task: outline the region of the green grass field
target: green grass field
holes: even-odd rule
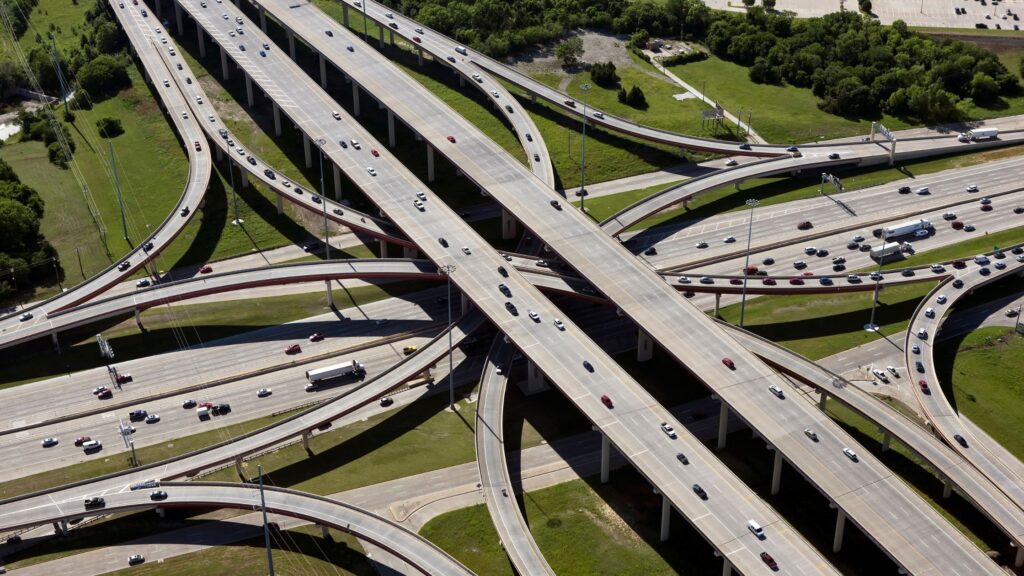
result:
[[[908,257],[903,260],[883,264],[882,269],[890,269],[921,265],[961,258],[967,258],[979,253],[993,251],[997,246],[1003,247],[1024,242],[1024,227],[1019,227],[981,236],[975,236],[968,240],[944,247],[919,253]],[[970,237],[972,233],[964,233],[965,236]]]
[[[29,28],[18,40],[18,45],[27,57],[29,50],[36,46],[44,46],[50,42],[47,36],[52,35],[58,50],[62,57],[68,57],[70,49],[79,46],[79,36],[89,31],[89,26],[85,19],[85,11],[91,3],[86,0],[80,0],[73,2],[62,0],[40,0],[29,16]],[[14,60],[14,54],[7,44],[10,40],[6,39],[0,46],[0,60]],[[10,5],[11,10],[22,10],[20,3],[15,2]],[[37,32],[41,38],[36,38]]]
[[[936,353],[938,376],[948,397],[950,392],[958,410],[965,415],[1018,458],[1024,458],[1024,438],[1020,433],[1024,418],[1021,408],[1021,399],[1024,395],[1024,381],[1019,376],[1021,363],[1024,358],[1024,339],[1007,327],[983,327],[975,330],[969,334],[939,343]]]
[[[103,360],[97,353],[94,335],[101,332],[114,349],[119,362],[192,346],[255,329],[274,326],[329,311],[324,295],[320,292],[244,300],[227,300],[220,302],[154,308],[142,313],[142,322],[149,332],[141,334],[133,318],[118,318],[84,327],[61,335],[63,350],[59,356],[48,343],[34,342],[0,351],[0,361],[4,366],[0,388],[12,386],[59,375],[104,366]],[[338,309],[372,302],[424,289],[430,284],[404,282],[333,290],[335,304]]]

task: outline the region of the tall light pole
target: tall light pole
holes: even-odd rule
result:
[[[448,344],[449,348],[448,352],[449,366],[449,409],[454,412],[455,408],[454,403],[454,379],[452,335],[451,331],[452,325],[452,320],[451,279],[451,275],[456,271],[456,266],[452,264],[447,264],[439,268],[440,272],[446,275],[447,279],[447,285],[448,331]]]
[[[585,146],[586,138],[587,110],[586,97],[587,93],[592,87],[589,83],[585,83],[581,87],[583,94],[582,100],[583,104],[582,129],[581,152],[581,178],[580,193],[581,202],[580,207],[581,211],[586,211],[584,203],[586,194],[585,186],[586,152]]]
[[[366,4],[366,0],[361,3],[362,5],[362,10],[364,25],[364,40],[368,42],[368,30],[367,25]]]
[[[742,328],[744,324],[745,304],[747,285],[749,275],[748,273],[752,232],[752,228],[754,208],[760,203],[755,199],[748,199],[744,203],[750,207],[750,216],[748,226],[748,231],[747,244],[743,274],[743,284],[741,300],[741,310],[739,322],[739,326]]]
[[[233,162],[229,157],[228,162],[229,177],[232,191],[233,207],[234,217],[231,223],[234,225],[241,225],[244,221],[238,217],[237,194],[233,177]]]
[[[259,483],[259,488],[265,541],[265,545],[267,554],[268,574],[274,576],[274,569],[271,546],[269,528],[267,517],[264,491],[263,489],[262,468],[261,463],[258,467]]]
[[[880,286],[881,276],[882,259],[880,256],[875,278],[875,286],[873,296],[871,315],[869,323],[864,325],[864,330],[871,332],[876,332],[879,330],[879,326],[875,322],[875,313],[878,300],[878,294]]]
[[[323,215],[324,233],[324,239],[326,254],[326,259],[330,261],[330,249],[329,238],[328,219],[326,209],[323,164],[323,158],[324,154],[323,147],[326,143],[325,139],[321,138],[316,141],[319,149],[320,181],[320,197]]]

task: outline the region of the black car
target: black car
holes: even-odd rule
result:
[[[343,139],[341,140],[339,140],[339,144],[343,149],[347,149],[348,147],[348,143]]]
[[[562,208],[558,200],[551,200],[550,202],[551,206],[557,209],[557,210],[561,210]]]
[[[818,249],[815,254],[819,257],[825,257],[829,255],[829,251],[826,249]]]
[[[380,399],[380,406],[385,407],[389,406],[393,403],[393,399],[389,396],[385,396]]]
[[[498,285],[498,289],[507,297],[511,297],[511,292],[507,285],[503,283]],[[506,303],[506,308],[508,308],[508,304],[512,304],[510,303]]]
[[[751,146],[747,143],[744,143],[739,146],[739,149],[744,150],[751,150]]]
[[[506,302],[505,304],[505,308],[514,316],[518,316],[518,311],[515,305],[510,302]]]
[[[873,230],[872,231],[872,235],[877,238],[881,238],[883,233],[883,228],[877,228]]]
[[[212,413],[215,415],[223,415],[228,414],[231,410],[231,406],[227,403],[223,403],[216,405],[212,408]]]
[[[583,364],[584,368],[589,372],[594,372],[594,368],[592,364],[588,361],[584,359]]]
[[[707,500],[708,496],[705,490],[698,484],[693,484],[692,488],[695,494],[703,500]]]
[[[329,37],[333,37],[334,34],[333,33],[331,30],[325,30],[325,34]]]
[[[912,190],[911,190],[910,186],[902,186],[898,189],[898,193],[903,194],[907,194],[911,193]]]
[[[858,249],[860,245],[858,243],[854,242],[849,242],[846,246],[849,250],[854,250]]]
[[[967,441],[960,435],[958,434],[954,434],[954,438],[961,446],[965,448],[968,447]]]
[[[247,161],[252,165],[256,165],[256,160],[253,156],[249,155],[248,157],[247,155]]]
[[[689,464],[689,461],[685,454],[681,453],[677,453],[676,457],[682,464],[687,465]]]
[[[264,172],[267,178],[271,179],[275,179],[275,175],[273,171],[269,169],[265,169]]]
[[[771,265],[775,263],[774,259],[770,257],[767,257],[763,259],[762,264],[765,265]]]
[[[658,254],[657,253],[657,251],[656,247],[652,246],[651,246],[644,251],[644,254],[649,256]]]
[[[506,269],[502,266],[499,266],[497,269],[500,275],[504,277],[508,277],[508,273]]]
[[[129,413],[129,418],[131,422],[135,422],[144,420],[148,414],[146,410],[140,410],[135,410]]]
[[[964,283],[961,279],[957,279],[953,281],[952,285],[956,288],[962,288]]]
[[[835,152],[828,154],[828,158],[831,160],[835,160],[840,158],[840,155],[837,153],[833,153]]]
[[[443,247],[448,247],[449,245],[447,241],[444,237],[440,237],[439,236],[438,241]]]

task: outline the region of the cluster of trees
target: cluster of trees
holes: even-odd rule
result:
[[[23,184],[12,168],[0,159],[0,272],[0,298],[8,298],[18,290],[25,290],[43,281],[52,281],[57,253],[40,232],[40,222],[44,212],[44,203],[35,190]],[[58,266],[57,274],[62,274]]]
[[[19,38],[28,30],[28,20],[29,16],[38,3],[38,0],[21,0],[17,2],[8,4],[7,9],[15,37]]]
[[[19,113],[18,120],[22,130],[22,140],[33,140],[42,141],[47,147],[48,157],[50,162],[65,169],[70,159],[66,155],[54,127],[54,123],[46,116],[46,112],[39,114],[23,111]],[[71,153],[75,152],[76,146],[71,134],[66,125],[56,122]]]
[[[635,85],[634,84],[628,92],[624,88],[620,88],[617,95],[618,100],[622,103],[638,109],[645,109],[649,107],[642,89]]]
[[[112,138],[124,133],[124,129],[120,119],[104,117],[96,121],[96,127],[101,136],[105,138]]]
[[[616,86],[621,81],[617,74],[615,65],[610,62],[598,63],[593,64],[590,69],[590,75],[593,82],[599,86],[609,88]]]
[[[584,46],[581,38],[577,36],[573,36],[564,40],[557,45],[555,51],[556,57],[562,61],[564,65],[569,66],[577,63],[581,60],[584,53]]]

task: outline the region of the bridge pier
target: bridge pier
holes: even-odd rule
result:
[[[327,81],[326,58],[322,53],[318,55],[319,62],[320,80],[321,88],[327,90]]]
[[[296,58],[295,47],[295,41],[294,32],[287,28],[286,32],[289,50],[289,55],[293,62]]]
[[[332,162],[332,170],[334,185],[334,194],[336,202],[342,200],[342,189],[341,174],[340,170],[337,165]]]
[[[715,293],[714,317],[719,317],[720,313],[720,309],[721,293]]]
[[[281,127],[280,108],[276,101],[272,101],[272,106],[274,125],[274,130],[275,136],[280,137],[282,132]]]
[[[311,154],[310,139],[308,135],[303,132],[302,136],[304,152],[305,166],[307,168],[312,168],[312,159]]]
[[[418,251],[415,247],[403,246],[403,257],[409,259],[414,259],[418,258]]]
[[[322,525],[320,526],[322,534],[322,537],[327,540],[331,540],[330,530],[328,526],[326,525]]]
[[[1024,547],[1018,546],[1016,552],[1014,564],[1015,567],[1019,567],[1024,566]]]
[[[260,24],[260,28],[265,35],[267,30],[266,15],[265,8],[261,5],[259,5],[258,8]]]
[[[671,502],[666,495],[662,494],[662,509],[660,529],[660,541],[665,543],[669,538],[670,524],[672,508]]]
[[[522,390],[525,395],[530,395],[548,390],[549,386],[546,382],[543,372],[531,361],[528,361],[527,368],[527,379],[525,388]]]
[[[772,477],[771,495],[776,495],[779,493],[781,486],[781,476],[783,460],[781,453],[778,449],[775,449]]]
[[[134,310],[134,318],[137,325],[140,331],[145,334],[146,330],[141,321],[140,311],[137,307]]]
[[[516,237],[517,233],[517,221],[514,215],[506,209],[502,208],[501,216],[502,232],[502,239],[512,239]]]
[[[388,109],[387,112],[388,134],[388,146],[393,149],[396,145],[395,126],[394,115],[392,110]]]
[[[162,4],[161,0],[156,0],[156,13],[159,18],[162,18]]]
[[[891,439],[891,435],[887,432],[883,430],[882,447],[882,451],[885,452],[889,451],[890,447]]]
[[[203,28],[197,20],[196,24],[197,40],[199,51],[200,58],[206,58],[206,48]]]
[[[353,114],[353,116],[360,116],[360,106],[359,91],[357,83],[356,84],[353,80],[352,85]]]
[[[942,478],[943,488],[942,498],[947,499],[951,496],[952,492],[952,485],[951,481],[947,478]]]
[[[241,188],[247,188],[249,184],[248,172],[242,169],[240,172]]]
[[[156,514],[160,519],[164,519],[166,514],[165,513],[165,509],[161,507],[158,507],[154,509]]]
[[[427,152],[427,180],[429,184],[434,181],[435,170],[434,169],[434,149],[432,145],[428,143],[426,146]]]
[[[724,401],[720,401],[720,410],[718,426],[718,432],[717,449],[722,451],[726,447],[728,427],[729,409],[728,405]]]
[[[276,208],[278,216],[279,215],[283,214],[283,201],[282,196],[278,194],[275,198]]]
[[[394,32],[393,30],[389,30],[389,42],[393,47],[395,43],[394,38]]]
[[[181,6],[179,2],[175,1],[174,4],[174,8],[176,23],[178,34],[180,36],[184,34],[182,13],[181,10]]]
[[[844,534],[846,518],[846,514],[845,511],[837,507],[837,514],[833,544],[833,552],[837,553],[841,551]]]
[[[310,434],[311,435],[310,431],[306,431],[302,433],[302,442],[303,448],[308,454],[312,456],[312,452],[309,445]],[[328,290],[330,293],[329,285],[329,281],[327,281],[328,285]]]
[[[722,576],[731,576],[732,572],[732,567],[731,563],[728,559],[723,557],[723,561]]]
[[[384,47],[384,30],[383,26],[378,26],[379,32],[379,47],[382,51]]]
[[[820,410],[824,411],[826,406],[827,394],[822,388],[819,392],[819,397],[818,406]]]
[[[465,293],[460,293],[460,313],[464,315],[469,312],[472,306],[472,301],[467,297]]]
[[[58,337],[58,333],[55,331],[51,333],[51,337],[55,350],[58,355],[62,355],[62,352]]]
[[[417,51],[418,62],[418,66],[422,67],[423,65],[423,52],[422,48],[418,48]]]
[[[254,96],[251,76],[248,74],[244,74],[246,90],[247,104],[250,108],[254,106]]]
[[[602,485],[609,482],[610,463],[610,441],[607,435],[602,433],[601,452],[601,469],[600,476]]]
[[[347,28],[349,25],[349,8],[347,3],[341,3],[343,10],[343,25]]]
[[[223,46],[220,46],[220,56],[222,72],[222,76],[225,81],[229,79],[229,73],[227,55],[225,50]]]
[[[235,461],[235,466],[236,472],[238,476],[243,482],[247,480],[243,472],[243,468],[242,466],[243,460],[241,456],[236,456]]]
[[[215,147],[215,158],[217,162],[219,162],[223,160],[224,155],[222,149],[218,146],[219,147]]]
[[[645,362],[651,360],[653,356],[653,339],[642,329],[638,329],[637,346],[637,362]]]

